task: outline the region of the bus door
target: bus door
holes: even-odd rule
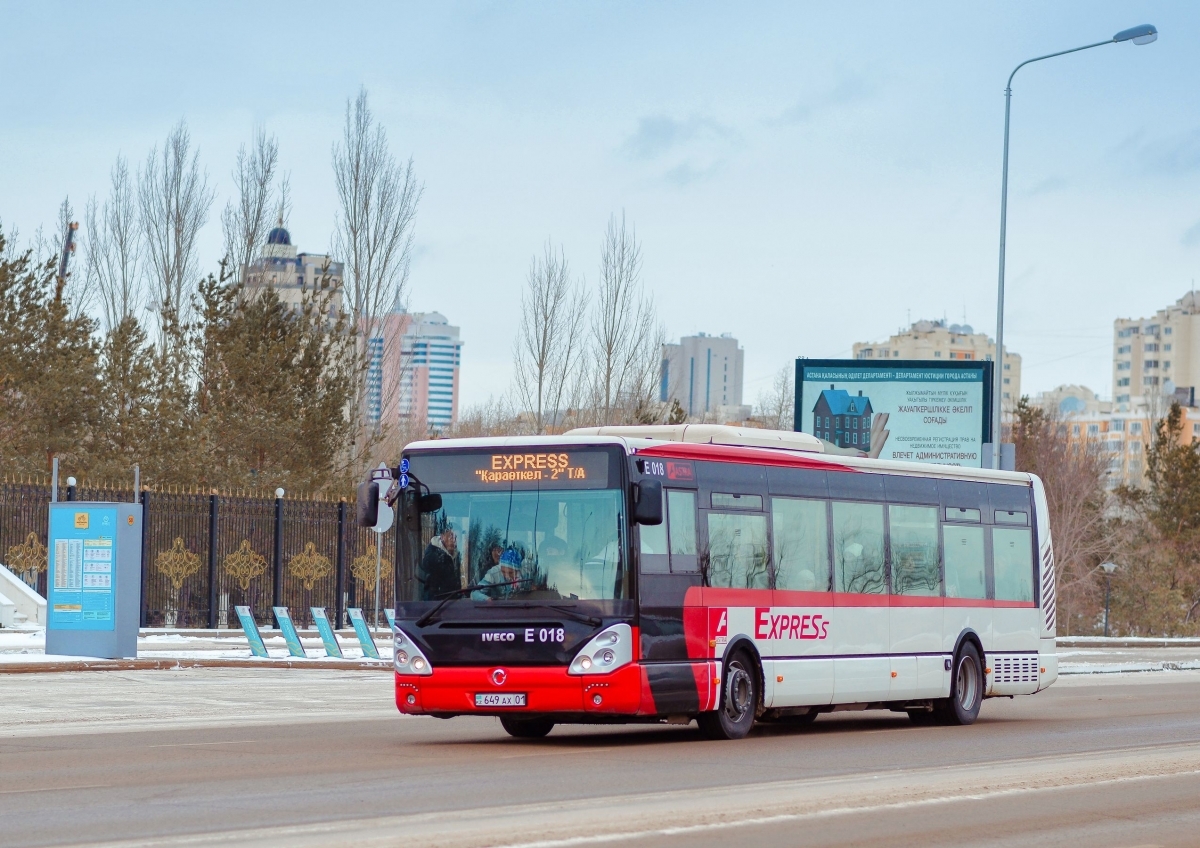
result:
[[[694,713],[699,707],[699,696],[693,662],[706,656],[700,650],[706,634],[694,626],[695,633],[685,633],[685,600],[689,590],[700,586],[696,528],[696,490],[663,487],[664,522],[656,526],[639,525],[638,590],[641,655],[654,701],[653,711],[659,714]],[[697,607],[696,614],[702,618],[703,610]]]

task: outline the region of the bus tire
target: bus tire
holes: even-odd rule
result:
[[[724,665],[720,699],[717,710],[700,714],[697,719],[699,727],[706,737],[717,740],[730,740],[741,739],[748,735],[754,723],[760,698],[760,678],[757,667],[748,651],[738,648]]]
[[[504,729],[511,737],[529,739],[542,738],[549,734],[555,725],[549,718],[526,718],[502,717],[500,721]]]
[[[978,716],[983,697],[985,682],[982,664],[978,650],[972,642],[966,641],[961,646],[953,664],[950,697],[938,705],[937,712],[942,724],[953,725],[969,725],[974,723]]]

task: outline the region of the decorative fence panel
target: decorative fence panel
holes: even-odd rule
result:
[[[395,527],[381,536],[355,526],[353,505],[340,501],[259,497],[145,490],[139,495],[144,508],[142,581],[142,627],[238,627],[233,606],[250,605],[259,624],[274,626],[273,605],[288,606],[297,624],[312,626],[311,606],[324,606],[338,627],[345,626],[345,608],[360,605],[369,619],[375,612],[377,544],[380,556],[380,611],[393,604],[397,554]],[[47,529],[51,486],[32,482],[0,482],[0,560],[45,596]],[[83,485],[72,492],[75,500],[132,501],[133,491]]]

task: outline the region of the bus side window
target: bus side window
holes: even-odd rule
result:
[[[665,573],[669,571],[668,563],[667,522],[656,525],[637,525],[640,539],[640,571],[644,573]]]
[[[993,565],[996,600],[1021,601],[1033,602],[1033,572],[1032,533],[1028,527],[1010,528],[992,527]]]
[[[946,597],[954,598],[985,599],[987,595],[985,573],[984,529],[980,526],[967,526],[947,523],[942,525],[945,568]]]
[[[883,594],[887,591],[884,564],[884,513],[882,504],[833,502],[834,572],[834,591],[839,592],[867,594]]]
[[[776,589],[828,592],[830,583],[830,567],[828,545],[827,502],[820,500],[772,497],[771,501]]]
[[[766,515],[762,513],[727,513],[709,512],[707,525],[709,549],[709,585],[716,588],[764,589],[769,587],[769,577]]]
[[[891,505],[889,509],[892,570],[892,592],[897,595],[940,596],[940,587],[938,520],[938,509],[934,507]]]
[[[698,571],[696,527],[696,493],[692,491],[676,490],[666,490],[667,506],[667,525],[669,529],[670,571],[675,572],[694,573]]]

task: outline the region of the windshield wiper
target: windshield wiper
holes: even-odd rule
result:
[[[596,627],[603,623],[602,619],[576,610],[571,608],[552,604],[547,604],[532,602],[526,602],[519,604],[511,604],[505,605],[510,608],[541,609],[548,609],[557,611],[569,618]]]
[[[415,622],[416,627],[423,627],[434,621],[448,602],[461,595],[479,589],[509,586],[524,582],[528,582],[530,578],[522,578],[504,583],[475,584],[451,591],[431,610]]]

